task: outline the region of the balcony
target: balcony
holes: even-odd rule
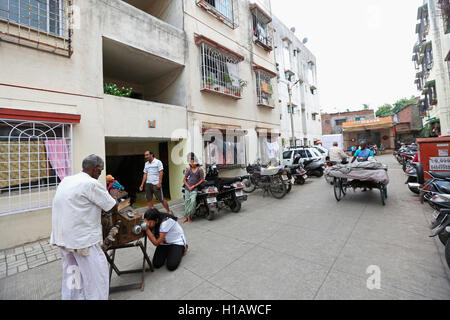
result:
[[[116,41],[139,49],[155,56],[161,57],[183,66],[185,62],[185,34],[183,30],[177,26],[182,27],[183,15],[175,12],[170,16],[175,15],[176,18],[166,18],[169,23],[158,18],[157,16],[163,17],[163,14],[155,16],[150,13],[156,14],[158,4],[161,12],[167,12],[162,9],[172,10],[171,6],[179,2],[175,0],[169,1],[137,1],[109,0],[110,5],[106,6],[102,1],[97,4],[103,15],[103,36]]]
[[[103,83],[106,85],[115,85],[119,88],[130,88],[125,94],[114,92],[113,93],[118,94],[137,99],[172,105],[185,105],[184,86],[184,82],[179,80],[184,69],[184,66],[163,58],[113,40],[107,38],[103,38]]]
[[[265,12],[259,5],[255,3],[250,3],[250,10],[252,14],[253,18],[253,32],[254,40],[255,44],[259,46],[265,50],[269,52],[273,50],[273,29],[271,25],[272,19],[270,14]]]
[[[163,139],[171,139],[173,133],[177,130],[186,128],[186,113],[183,107],[167,104],[158,103],[108,95],[104,95],[105,115],[105,136],[117,138],[142,138]]]

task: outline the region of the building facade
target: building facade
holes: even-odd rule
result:
[[[280,115],[270,1],[204,0],[103,0],[61,0],[29,1],[0,1],[0,71],[0,89],[0,249],[48,237],[51,230],[51,206],[55,190],[64,177],[81,171],[81,162],[88,154],[96,154],[105,159],[105,170],[99,180],[105,184],[105,174],[112,174],[136,200],[145,203],[144,195],[138,191],[142,176],[145,150],[151,150],[163,162],[165,169],[163,188],[165,196],[173,200],[182,198],[181,189],[187,153],[195,151],[202,164],[218,164],[222,176],[240,174],[248,163],[259,159],[266,161],[280,155]]]
[[[418,40],[414,46],[413,53],[413,60],[417,71],[416,76],[415,83],[422,96],[420,103],[420,110],[425,126],[436,123],[440,124],[442,135],[450,134],[450,23],[450,5],[448,0],[424,0],[423,4],[418,10],[416,32],[418,36]]]
[[[173,162],[168,156],[184,137],[179,129],[187,129],[185,57],[187,49],[182,0],[132,1],[111,0],[31,1],[24,6],[24,1],[12,0],[0,2],[0,143],[1,152],[0,159],[0,247],[4,248],[48,237],[51,230],[51,204],[56,187],[65,176],[80,172],[82,159],[90,154],[97,154],[106,160],[105,170],[99,180],[105,184],[105,173],[112,174],[131,192],[136,191],[142,178],[145,150],[151,149],[166,165],[164,188],[166,195],[176,199],[182,196],[179,192],[184,166]],[[105,93],[105,86],[111,90],[125,97]]]
[[[415,142],[416,138],[420,137],[422,128],[423,128],[422,122],[422,118],[420,114],[420,110],[417,104],[407,106],[396,113],[393,117],[394,126],[395,130],[395,140],[410,144],[411,143]]]
[[[342,134],[343,132],[343,124],[347,122],[362,121],[360,120],[375,119],[375,114],[374,110],[359,110],[361,111],[343,112],[339,113],[325,114],[325,113],[321,115],[322,121],[322,131],[323,135]]]
[[[274,31],[275,57],[277,65],[277,81],[279,96],[279,100],[281,111],[281,133],[284,147],[294,145],[293,138],[295,137],[295,144],[299,146],[304,145],[312,145],[321,140],[322,135],[321,128],[320,105],[317,77],[317,69],[316,58],[308,49],[303,42],[299,40],[295,34],[295,30],[291,30],[281,22],[278,18],[274,17],[273,23]]]
[[[221,176],[242,174],[246,164],[253,162],[259,158],[264,162],[280,154],[279,145],[280,115],[276,82],[276,74],[274,48],[272,37],[272,18],[270,1],[204,0],[185,1],[185,18],[184,25],[187,41],[186,64],[186,89],[189,93],[187,101],[187,119],[189,131],[189,138],[186,142],[186,149],[193,151],[201,158],[203,164],[218,164]]]
[[[386,150],[393,150],[395,146],[395,135],[393,117],[386,117],[380,118],[370,118],[365,120],[351,121],[343,123],[342,128],[343,128],[344,144],[345,149],[359,145],[361,141],[365,141],[370,145],[375,145]]]

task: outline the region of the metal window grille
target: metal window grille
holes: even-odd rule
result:
[[[64,176],[73,174],[72,143],[72,124],[67,124],[9,120],[0,119],[0,216],[21,212],[41,209],[51,207],[56,189]],[[52,144],[57,144],[65,147],[51,149]]]
[[[197,5],[210,13],[216,17],[216,18],[230,27],[234,29],[238,27],[236,16],[237,18],[237,12],[234,11],[237,10],[237,7],[234,0],[196,0]]]
[[[252,11],[253,21],[253,34],[255,43],[261,46],[264,50],[271,51],[273,48],[273,30],[271,25],[267,22],[267,18],[258,10],[256,9]]]
[[[257,104],[261,106],[263,106],[274,107],[273,92],[273,87],[271,83],[271,76],[265,72],[261,70],[257,70],[256,72],[255,70],[256,76],[257,99]]]
[[[72,0],[0,0],[0,36],[2,41],[10,42],[62,55],[69,56],[72,54],[72,32],[71,23],[73,15],[72,8]]]
[[[233,97],[233,98],[241,99],[242,87],[241,89],[242,81],[239,77],[239,68],[238,63],[241,61],[235,57],[207,44],[202,41],[201,46],[201,89],[218,93]]]

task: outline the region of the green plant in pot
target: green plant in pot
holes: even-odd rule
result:
[[[214,85],[215,82],[214,81],[211,77],[207,77],[204,81],[205,85],[206,88],[211,89]]]

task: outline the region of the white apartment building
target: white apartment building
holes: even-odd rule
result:
[[[281,134],[285,148],[293,144],[293,136],[292,123],[294,128],[295,144],[298,146],[305,145],[312,145],[316,142],[320,141],[322,137],[322,129],[320,116],[319,93],[317,81],[317,69],[316,58],[308,49],[303,42],[299,40],[293,31],[286,26],[279,19],[273,18],[275,51],[278,74],[278,83],[279,101],[281,105]],[[292,109],[290,105],[289,91],[291,91],[291,97]],[[293,109],[293,114],[291,119],[291,111]]]
[[[64,177],[81,171],[81,161],[90,154],[96,154],[105,159],[105,170],[99,180],[105,184],[105,174],[112,174],[132,195],[141,196],[137,189],[141,183],[145,151],[151,149],[164,164],[165,172],[163,184],[164,194],[173,200],[182,198],[181,191],[186,153],[194,151],[204,164],[218,163],[221,175],[241,174],[245,165],[261,157],[263,161],[280,153],[280,114],[276,81],[276,69],[271,30],[272,15],[270,1],[199,0],[0,0],[0,249],[49,237],[51,229],[51,206],[55,190]]]
[[[193,0],[185,2],[185,20],[184,27],[187,39],[186,70],[188,77],[185,88],[189,93],[187,101],[188,125],[191,140],[187,144],[187,148],[202,156],[202,164],[218,164],[221,176],[240,175],[247,164],[259,158],[265,162],[271,157],[278,158],[281,151],[279,145],[280,112],[277,98],[275,58],[271,30],[272,18],[270,1],[224,0]]]
[[[448,0],[424,0],[423,5],[418,10],[416,32],[418,35],[418,40],[413,49],[413,60],[417,71],[416,75],[415,84],[423,96],[421,100],[421,113],[423,117],[424,124],[440,123],[441,134],[445,135],[450,134],[450,17],[450,4]]]
[[[180,188],[185,166],[174,163],[169,156],[184,135],[174,136],[174,132],[187,128],[185,73],[186,39],[184,29],[183,0],[126,1],[118,0],[0,0],[0,249],[48,237],[51,230],[51,205],[56,187],[65,176],[80,172],[82,159],[90,154],[97,154],[106,160],[106,167],[100,181],[105,184],[105,174],[112,174],[131,192],[136,191],[142,178],[145,150],[151,149],[165,164],[166,178],[163,184],[166,195],[176,199],[181,197]],[[130,97],[121,97],[104,93],[104,85],[114,83],[119,87],[132,88]]]

